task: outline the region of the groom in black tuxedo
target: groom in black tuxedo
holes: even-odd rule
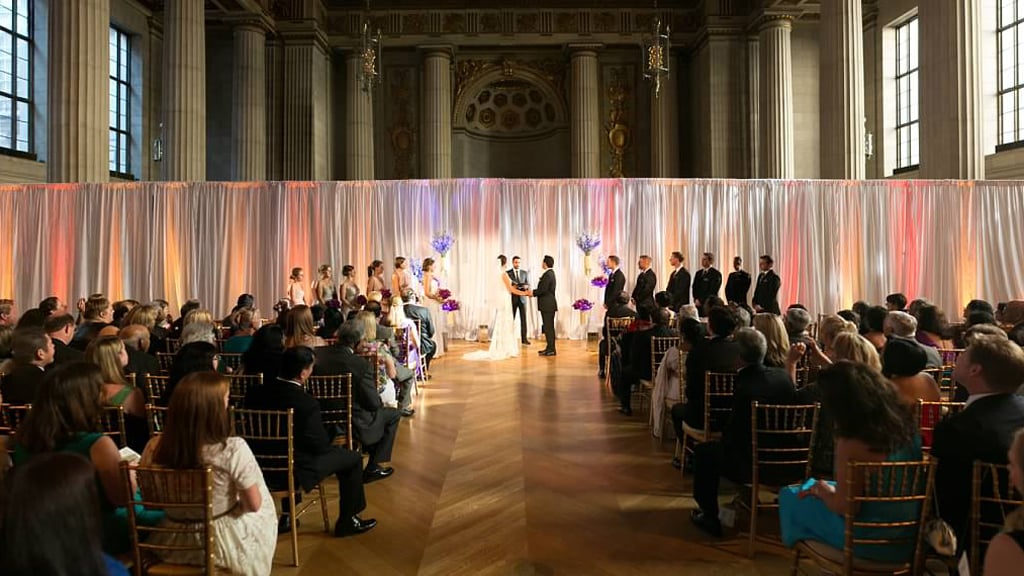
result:
[[[521,327],[521,343],[527,345],[530,343],[527,338],[527,321],[526,317],[527,303],[527,297],[513,294],[511,296],[513,315],[514,320],[518,311]],[[507,271],[513,285],[520,290],[529,290],[529,284],[528,273],[524,270],[520,269],[520,256],[513,256],[512,261],[512,268]]]
[[[557,303],[555,295],[556,285],[555,275],[553,271],[554,259],[545,254],[542,267],[544,271],[535,290],[530,291],[530,295],[537,298],[537,305],[542,317],[543,329],[546,340],[546,348],[537,353],[542,356],[555,356],[555,329],[554,322],[557,309]]]

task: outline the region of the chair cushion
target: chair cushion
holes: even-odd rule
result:
[[[909,563],[898,564],[890,563],[885,563],[854,558],[854,570],[857,572],[887,574],[893,574],[907,571],[910,567]],[[832,547],[822,542],[811,540],[804,540],[799,543],[809,552],[831,562],[841,566],[844,562],[843,551]]]

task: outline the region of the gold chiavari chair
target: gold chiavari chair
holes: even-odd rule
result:
[[[112,439],[119,448],[127,447],[127,439],[125,427],[124,407],[120,405],[116,406],[104,406],[103,410],[100,415],[100,423],[101,431]]]
[[[673,399],[666,396],[664,402],[663,431],[671,431],[674,437],[675,433],[671,418],[671,409],[677,403],[682,403],[685,399],[686,377],[686,372],[685,368],[688,355],[687,351],[679,350],[679,368],[677,398]],[[681,438],[675,438],[675,445],[674,458],[680,458],[681,442]],[[663,432],[663,438],[665,438],[665,433]]]
[[[338,433],[334,438],[334,443],[341,445],[349,449],[354,449],[354,440],[352,430],[352,383],[351,374],[330,376],[312,376],[307,380],[306,387],[310,394],[317,399],[320,405],[321,417],[324,425],[334,430]]]
[[[930,368],[922,370],[921,372],[930,375],[939,387],[941,398],[946,401],[953,401],[955,394],[955,386],[952,379],[951,370],[941,368]]]
[[[319,502],[325,531],[330,532],[329,519],[325,492],[319,483],[314,487],[316,497],[305,502],[301,508],[296,508],[296,496],[301,488],[296,485],[294,475],[294,442],[293,429],[294,410],[276,411],[232,409],[232,416],[237,434],[250,446],[268,484],[273,498],[287,498],[290,506],[292,557],[294,567],[299,565],[297,520],[312,506]]]
[[[807,330],[808,334],[812,339],[817,340],[818,338],[818,332],[819,322],[813,322],[808,325]]]
[[[719,438],[731,414],[736,373],[724,373],[706,372],[705,377],[703,416],[704,429],[694,428],[684,421],[683,426],[684,437],[681,442],[681,469],[685,474],[686,466],[687,441],[692,440],[696,443],[704,442]]]
[[[4,404],[0,406],[0,416],[2,416],[3,423],[6,429],[12,433],[16,432],[19,425],[27,416],[31,410],[31,404],[19,405]]]
[[[228,375],[230,383],[229,398],[229,404],[234,407],[239,408],[243,407],[244,402],[248,392],[252,389],[263,385],[263,375],[260,373],[248,375],[238,374],[239,375],[232,374]]]
[[[175,359],[175,354],[171,353],[158,352],[156,355],[162,375],[168,375]]]
[[[795,386],[798,390],[803,388],[810,383],[811,375],[811,368],[807,366],[796,368],[796,375]]]
[[[166,344],[167,348],[166,352],[172,355],[176,354],[181,347],[181,343],[180,339],[172,338],[166,338]]]
[[[169,376],[161,375],[145,374],[147,401],[155,405],[160,405],[161,399],[169,386]]]
[[[948,349],[939,348],[938,351],[944,367],[950,368],[954,368],[960,355],[965,350],[956,348]]]
[[[163,510],[166,520],[155,527],[138,523],[135,506],[127,506],[129,529],[132,542],[134,576],[170,574],[204,574],[209,576],[230,573],[215,566],[216,543],[213,523],[215,516],[213,505],[213,476],[211,467],[192,470],[178,470],[155,467],[137,467],[122,461],[120,468],[126,485],[131,485],[133,473],[142,497],[136,504],[151,510]],[[172,564],[161,561],[160,556],[171,554],[196,558],[202,564]],[[154,535],[177,535],[174,545],[157,544]]]
[[[916,409],[916,417],[918,428],[922,438],[922,450],[926,453],[930,452],[934,430],[937,424],[946,418],[962,411],[967,405],[962,402],[951,402],[941,401],[935,402],[919,400]]]
[[[645,404],[649,404],[653,393],[654,382],[665,355],[670,348],[678,345],[679,341],[679,336],[672,336],[668,337],[651,337],[651,359],[652,371],[650,380],[640,380],[640,384],[637,390],[639,398],[641,412],[643,412]]]
[[[145,406],[147,418],[147,425],[150,438],[161,435],[166,419],[167,407],[156,406],[150,403]]]
[[[970,524],[971,534],[970,575],[982,575],[982,563],[988,545],[994,536],[1002,530],[1007,515],[1018,507],[1023,506],[1024,502],[1010,480],[1008,468],[1005,464],[998,464],[975,461],[973,465],[972,478],[972,494]]]
[[[611,359],[613,348],[612,343],[617,341],[633,321],[633,317],[605,317],[606,354],[605,366],[604,368],[606,376],[605,381],[605,385],[610,387],[611,383]]]
[[[934,485],[934,469],[931,461],[913,462],[849,462],[848,469],[850,488],[847,497],[847,512],[844,516],[844,548],[840,550],[818,541],[800,541],[795,545],[792,574],[798,574],[800,559],[806,558],[812,561],[823,571],[838,575],[870,574],[907,575],[919,574],[924,560],[922,520],[928,518]],[[898,546],[912,544],[914,549],[913,557],[906,562],[886,563],[854,558],[854,549],[864,547],[877,548],[889,546]],[[888,504],[894,507],[918,505],[917,513],[900,520],[885,521],[864,517],[858,518],[855,513],[865,504],[880,506]],[[871,537],[860,536],[861,530],[873,532]]]
[[[752,467],[750,498],[749,502],[740,500],[739,505],[750,512],[748,554],[754,557],[759,512],[765,508],[778,509],[778,503],[761,503],[759,498],[761,491],[766,489],[776,494],[786,485],[811,475],[811,453],[819,408],[819,404],[803,405],[767,405],[751,402],[751,445]]]
[[[219,367],[224,369],[233,374],[239,374],[242,360],[242,354],[238,353],[222,353],[224,352],[218,354],[219,358]]]
[[[417,378],[424,382],[429,379],[429,376],[424,356],[421,351],[420,356],[420,365],[417,371]],[[421,343],[424,338],[421,319],[417,318],[415,321],[418,336]],[[417,367],[409,367],[415,369]]]

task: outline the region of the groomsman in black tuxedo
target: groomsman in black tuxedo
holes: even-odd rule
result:
[[[733,262],[734,271],[730,273],[727,281],[725,290],[726,300],[729,303],[735,303],[744,308],[748,308],[747,297],[751,284],[751,275],[746,271],[742,269],[742,258],[739,256],[735,256]]]
[[[652,262],[650,256],[645,255],[641,255],[638,264],[640,271],[632,294],[632,298],[637,308],[645,304],[652,306],[654,305],[654,291],[657,284],[657,280],[655,272],[651,268]]]
[[[618,294],[625,290],[626,282],[623,272],[619,269],[620,261],[617,256],[612,255],[607,258],[608,265],[613,269],[609,274],[609,282],[605,288],[604,297],[604,304],[606,309],[610,309],[613,305]]]
[[[666,289],[671,295],[671,309],[676,312],[684,305],[690,303],[690,293],[691,277],[689,271],[682,265],[684,260],[682,253],[678,251],[673,251],[670,257],[670,263],[673,268]]]
[[[705,252],[702,256],[702,269],[697,271],[693,280],[693,295],[695,303],[699,309],[703,307],[707,298],[711,296],[717,296],[720,290],[722,282],[722,273],[713,267],[714,257],[713,253]]]
[[[530,295],[537,298],[537,306],[542,316],[543,330],[546,340],[546,348],[537,353],[542,356],[555,356],[555,315],[557,311],[556,290],[556,280],[553,270],[554,258],[545,254],[542,267],[544,271],[535,290],[530,291]]]
[[[773,260],[771,256],[766,254],[761,256],[759,260],[759,267],[761,271],[758,277],[753,298],[754,311],[759,312],[763,312],[775,314],[780,314],[780,307],[778,301],[778,294],[781,284],[781,279],[773,270]]]
[[[526,317],[527,303],[527,297],[512,294],[511,297],[513,313],[513,319],[515,319],[517,312],[521,323],[521,343],[527,345],[530,343],[527,338],[527,321]],[[528,273],[524,270],[520,270],[520,257],[515,255],[512,259],[512,268],[507,271],[513,285],[520,290],[529,290],[529,284]]]

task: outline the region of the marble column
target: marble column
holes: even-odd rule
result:
[[[163,164],[164,178],[169,181],[203,181],[206,177],[206,85],[205,8],[203,0],[166,0],[164,7],[164,47],[163,80],[164,152]]]
[[[573,178],[600,178],[600,149],[601,123],[599,102],[600,84],[597,45],[585,45],[583,46],[570,46],[571,54],[571,125],[572,159],[571,174]]]
[[[862,0],[830,0],[822,3],[820,33],[820,107],[821,177],[828,179],[864,179],[866,159],[864,153],[864,61]]]
[[[363,90],[360,74],[362,63],[361,54],[357,51],[345,54],[346,76],[345,159],[347,180],[373,180],[375,176],[374,169],[373,108],[371,92]]]
[[[651,111],[652,115],[651,134],[651,178],[675,178],[679,176],[679,138],[677,90],[679,69],[677,59],[673,53],[669,59],[670,77],[662,82],[660,93],[656,94],[651,86]]]
[[[266,120],[266,176],[268,180],[277,181],[284,179],[283,159],[284,125],[283,119],[284,113],[284,99],[283,46],[279,38],[268,39],[265,49],[266,62],[265,67],[266,94],[265,98]]]
[[[985,165],[983,135],[983,111],[981,83],[981,22],[982,0],[945,0],[940,2],[921,2],[918,11],[920,35],[920,138],[921,148],[920,177],[930,179],[985,179]]]
[[[327,57],[324,51],[325,42],[316,29],[306,27],[284,38],[283,63],[283,134],[282,161],[283,179],[288,180],[305,181],[328,179],[328,140],[326,89]]]
[[[761,22],[759,36],[759,55],[761,67],[759,94],[760,102],[760,177],[781,179],[794,178],[794,121],[791,42],[792,18],[788,16],[766,16]]]
[[[759,42],[757,36],[749,36],[746,43],[747,53],[747,117],[747,126],[748,174],[750,178],[758,178],[760,170],[760,123],[760,75]]]
[[[447,179],[452,177],[452,88],[451,73],[452,51],[450,47],[423,47],[423,75],[421,137],[420,141],[421,177],[428,179]]]
[[[80,0],[73,2],[51,2],[48,18],[48,68],[47,73],[48,123],[47,136],[49,153],[46,160],[47,180],[51,182],[105,182],[109,180],[109,118],[108,114],[109,42],[110,9],[109,0]]]
[[[234,29],[233,109],[234,113],[232,135],[232,181],[261,181],[267,178],[267,157],[266,144],[267,138],[266,87],[266,56],[265,51],[266,33],[261,24],[240,24]]]

